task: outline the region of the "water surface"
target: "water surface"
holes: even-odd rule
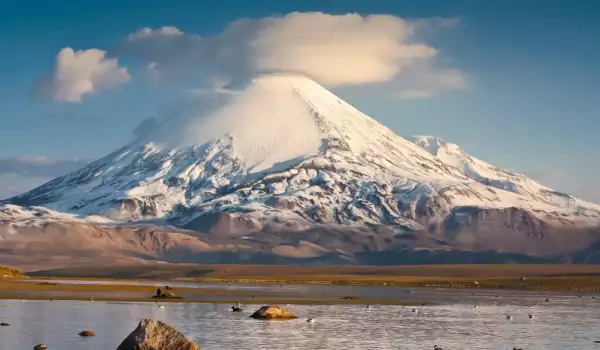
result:
[[[0,327],[0,350],[31,349],[36,343],[46,343],[50,349],[71,350],[98,350],[115,349],[142,318],[148,317],[167,322],[193,339],[203,349],[432,349],[435,344],[447,349],[511,349],[515,347],[526,349],[600,349],[598,330],[600,326],[599,299],[592,299],[592,295],[552,294],[548,303],[544,294],[512,291],[410,289],[410,293],[404,288],[309,286],[245,286],[244,288],[270,289],[283,288],[315,294],[348,295],[407,298],[425,300],[435,304],[416,309],[394,306],[376,305],[368,309],[363,305],[316,306],[312,305],[294,305],[287,307],[299,316],[297,320],[274,322],[256,321],[247,316],[262,305],[243,305],[244,313],[230,313],[229,305],[204,303],[169,303],[161,310],[153,303],[123,303],[72,301],[36,301],[0,300],[0,322],[10,322],[10,327]],[[97,337],[82,339],[76,334],[85,328],[96,332]],[[314,324],[306,323],[308,316],[317,319]],[[536,315],[534,319],[527,318],[530,312]],[[512,320],[505,319],[507,314],[513,316]]]

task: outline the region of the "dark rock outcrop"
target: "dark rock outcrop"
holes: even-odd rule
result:
[[[135,330],[127,336],[127,338],[118,346],[117,350],[199,350],[199,347],[177,330],[163,322],[150,319],[142,319]]]

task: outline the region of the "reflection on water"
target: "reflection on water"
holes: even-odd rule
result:
[[[433,290],[413,289],[410,294],[399,288],[368,288],[369,293],[401,295],[407,294],[411,297],[437,302],[414,313],[411,309],[398,306],[374,306],[369,309],[359,305],[317,306],[292,305],[288,308],[300,317],[296,320],[280,322],[268,322],[253,320],[247,316],[261,305],[243,305],[244,313],[231,313],[229,305],[217,304],[170,303],[160,310],[154,303],[122,303],[71,301],[0,301],[0,322],[8,322],[12,326],[0,328],[0,350],[27,349],[38,343],[46,343],[50,349],[71,350],[98,350],[115,349],[141,318],[148,317],[167,322],[195,340],[201,349],[431,349],[435,344],[447,349],[510,349],[517,347],[527,349],[600,349],[600,344],[593,344],[600,336],[596,331],[600,325],[599,300],[590,296],[552,295],[549,302],[545,302],[546,295],[524,292],[476,291],[474,296],[471,291]],[[333,287],[313,286],[292,286],[307,289],[312,295],[330,287],[330,293],[364,293],[354,287],[343,287],[342,292]],[[97,337],[82,339],[76,334],[85,328],[96,332]],[[314,324],[306,323],[308,316],[317,319]],[[529,311],[535,315],[534,319],[527,318]],[[507,320],[505,315],[513,315],[513,320]]]

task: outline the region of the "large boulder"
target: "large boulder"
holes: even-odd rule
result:
[[[127,336],[127,338],[118,346],[117,350],[200,350],[199,347],[177,330],[166,324],[160,321],[155,321],[151,319],[142,319],[135,330]]]
[[[294,314],[278,306],[271,305],[269,306],[264,306],[252,314],[250,317],[257,319],[264,320],[285,320],[298,318]]]

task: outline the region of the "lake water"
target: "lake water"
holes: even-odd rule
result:
[[[248,317],[259,305],[243,305],[244,313],[232,313],[226,304],[169,303],[161,310],[153,303],[125,303],[70,301],[38,301],[0,300],[0,322],[10,323],[9,327],[0,327],[0,350],[31,349],[35,344],[44,343],[52,350],[100,350],[115,349],[135,327],[140,319],[148,317],[166,322],[193,339],[203,349],[433,349],[435,344],[447,349],[510,349],[514,347],[526,349],[600,349],[594,341],[600,340],[600,298],[592,299],[592,295],[554,294],[550,295],[526,292],[417,289],[391,288],[312,286],[231,286],[225,288],[253,288],[263,290],[281,288],[313,294],[348,295],[424,300],[435,304],[419,308],[415,314],[410,307],[375,305],[368,309],[363,305],[316,306],[294,305],[287,307],[300,318],[289,321],[258,321]],[[83,329],[93,330],[98,336],[85,339],[76,335]],[[305,322],[310,317],[317,321],[313,325]],[[527,318],[530,312],[536,315],[534,319]],[[506,314],[514,316],[512,320],[507,320]]]

